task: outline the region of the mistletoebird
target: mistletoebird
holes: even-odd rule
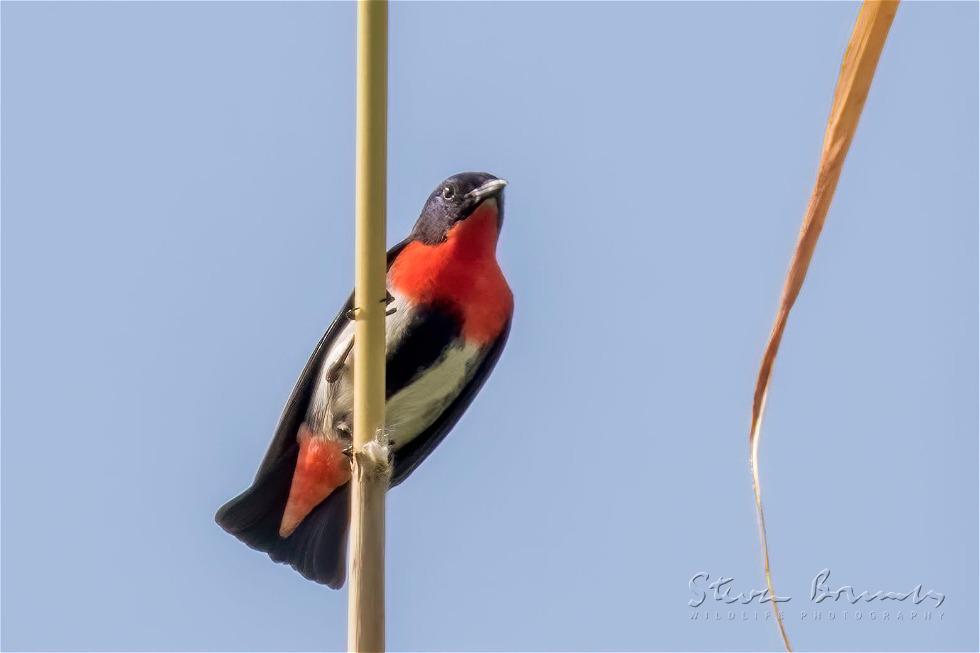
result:
[[[496,259],[496,247],[503,220],[503,190],[506,182],[489,174],[469,172],[448,178],[431,193],[410,236],[387,252],[386,385],[385,422],[393,453],[392,487],[402,482],[437,446],[457,422],[493,369],[507,340],[513,309],[513,296]],[[289,564],[306,578],[337,588],[345,583],[353,394],[353,327],[351,299],[330,325],[312,353],[287,402],[269,448],[250,487],[217,511],[216,523],[249,546],[267,553],[275,561]]]

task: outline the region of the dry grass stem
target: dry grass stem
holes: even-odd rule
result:
[[[773,327],[764,351],[754,391],[749,439],[751,470],[761,549],[766,583],[771,595],[776,596],[771,572],[766,528],[759,475],[759,441],[767,394],[773,366],[790,311],[800,292],[839,179],[844,161],[858,124],[877,64],[898,6],[897,0],[877,1],[867,0],[862,6],[843,60],[826,131],[816,180],[804,218],[793,257],[787,274]],[[787,651],[793,650],[777,605],[774,601],[772,606],[781,638]]]
[[[387,450],[375,440],[384,430],[385,402],[386,238],[387,70],[388,0],[360,0],[357,5],[355,215],[354,371],[353,446],[354,463],[351,498],[350,574],[348,604],[348,650],[360,652],[384,651],[385,646],[385,492],[388,486]]]

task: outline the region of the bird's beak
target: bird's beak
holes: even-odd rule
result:
[[[500,179],[494,179],[467,193],[463,198],[474,205],[478,204],[489,197],[499,194],[507,184],[507,181]]]

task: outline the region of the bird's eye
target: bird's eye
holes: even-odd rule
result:
[[[442,191],[442,198],[449,200],[455,198],[455,189],[451,186],[446,186]]]

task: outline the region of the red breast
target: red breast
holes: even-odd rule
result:
[[[512,313],[513,297],[497,261],[495,252],[499,226],[496,201],[490,200],[480,205],[469,217],[450,228],[445,241],[433,245],[412,241],[400,252],[390,268],[388,278],[393,289],[415,303],[449,302],[461,311],[464,322],[462,332],[466,339],[477,344],[485,344],[495,339]]]

